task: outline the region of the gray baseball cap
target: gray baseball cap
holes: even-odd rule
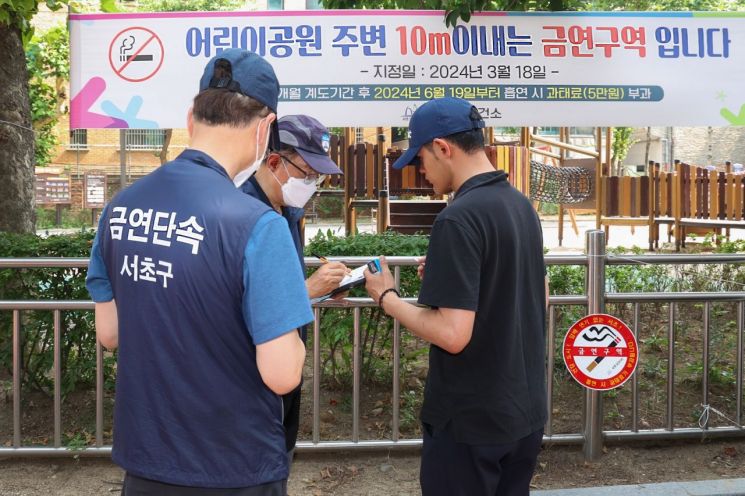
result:
[[[330,143],[330,135],[326,127],[317,120],[307,115],[287,115],[278,120],[279,134],[279,139],[282,144],[292,146],[311,168],[320,174],[343,174],[342,170],[332,161],[328,154]]]

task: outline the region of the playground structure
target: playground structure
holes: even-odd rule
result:
[[[490,129],[486,133],[486,152],[495,169],[507,171],[510,183],[534,201],[558,204],[559,246],[563,239],[564,222],[567,216],[576,233],[576,213],[594,214],[597,229],[604,229],[608,238],[612,227],[647,227],[649,231],[649,251],[659,248],[660,227],[664,226],[669,241],[674,240],[676,251],[684,246],[687,235],[710,233],[729,236],[730,229],[745,227],[745,175],[733,170],[730,161],[715,171],[677,161],[671,167],[650,162],[642,176],[615,176],[608,174],[612,128],[595,128],[593,148],[572,144],[569,128],[560,128],[557,139],[535,133],[532,128],[522,128],[518,142],[495,143]],[[344,172],[344,177],[329,177],[324,184],[320,194],[343,194],[344,200],[345,233],[350,234],[356,231],[358,208],[374,209],[378,233],[390,230],[403,233],[428,233],[436,216],[446,205],[446,198],[436,195],[416,166],[394,171],[390,166],[401,154],[400,150],[386,148],[382,139],[376,144],[362,143],[346,145],[352,138],[347,134],[332,138],[330,154]]]

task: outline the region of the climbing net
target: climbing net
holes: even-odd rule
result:
[[[593,181],[592,173],[588,170],[580,167],[557,167],[544,164],[531,160],[530,175],[530,196],[531,200],[559,204],[573,204],[580,203],[588,199],[592,195]]]

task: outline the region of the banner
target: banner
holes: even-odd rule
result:
[[[542,13],[488,12],[474,15],[469,23],[446,29],[443,11],[314,10],[298,12],[276,11],[188,13],[71,14],[71,128],[183,128],[205,64],[213,56],[230,47],[246,48],[265,57],[274,67],[282,86],[278,115],[310,114],[328,126],[406,126],[415,108],[433,97],[454,96],[472,101],[490,126],[745,126],[745,13],[652,12],[646,13]]]

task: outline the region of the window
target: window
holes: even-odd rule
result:
[[[270,10],[284,10],[284,0],[268,0],[267,3],[267,9]]]
[[[358,143],[364,143],[364,128],[360,127],[356,127],[358,128],[355,128],[355,142]]]
[[[165,134],[165,130],[161,129],[126,129],[126,145],[128,150],[140,150],[157,151],[161,150],[164,142]]]
[[[573,136],[594,136],[595,132],[595,127],[570,127],[570,134]]]
[[[72,129],[69,133],[69,144],[68,149],[73,150],[88,150],[87,137],[87,129]]]
[[[323,8],[320,0],[305,0],[305,8],[308,10],[318,10]]]

